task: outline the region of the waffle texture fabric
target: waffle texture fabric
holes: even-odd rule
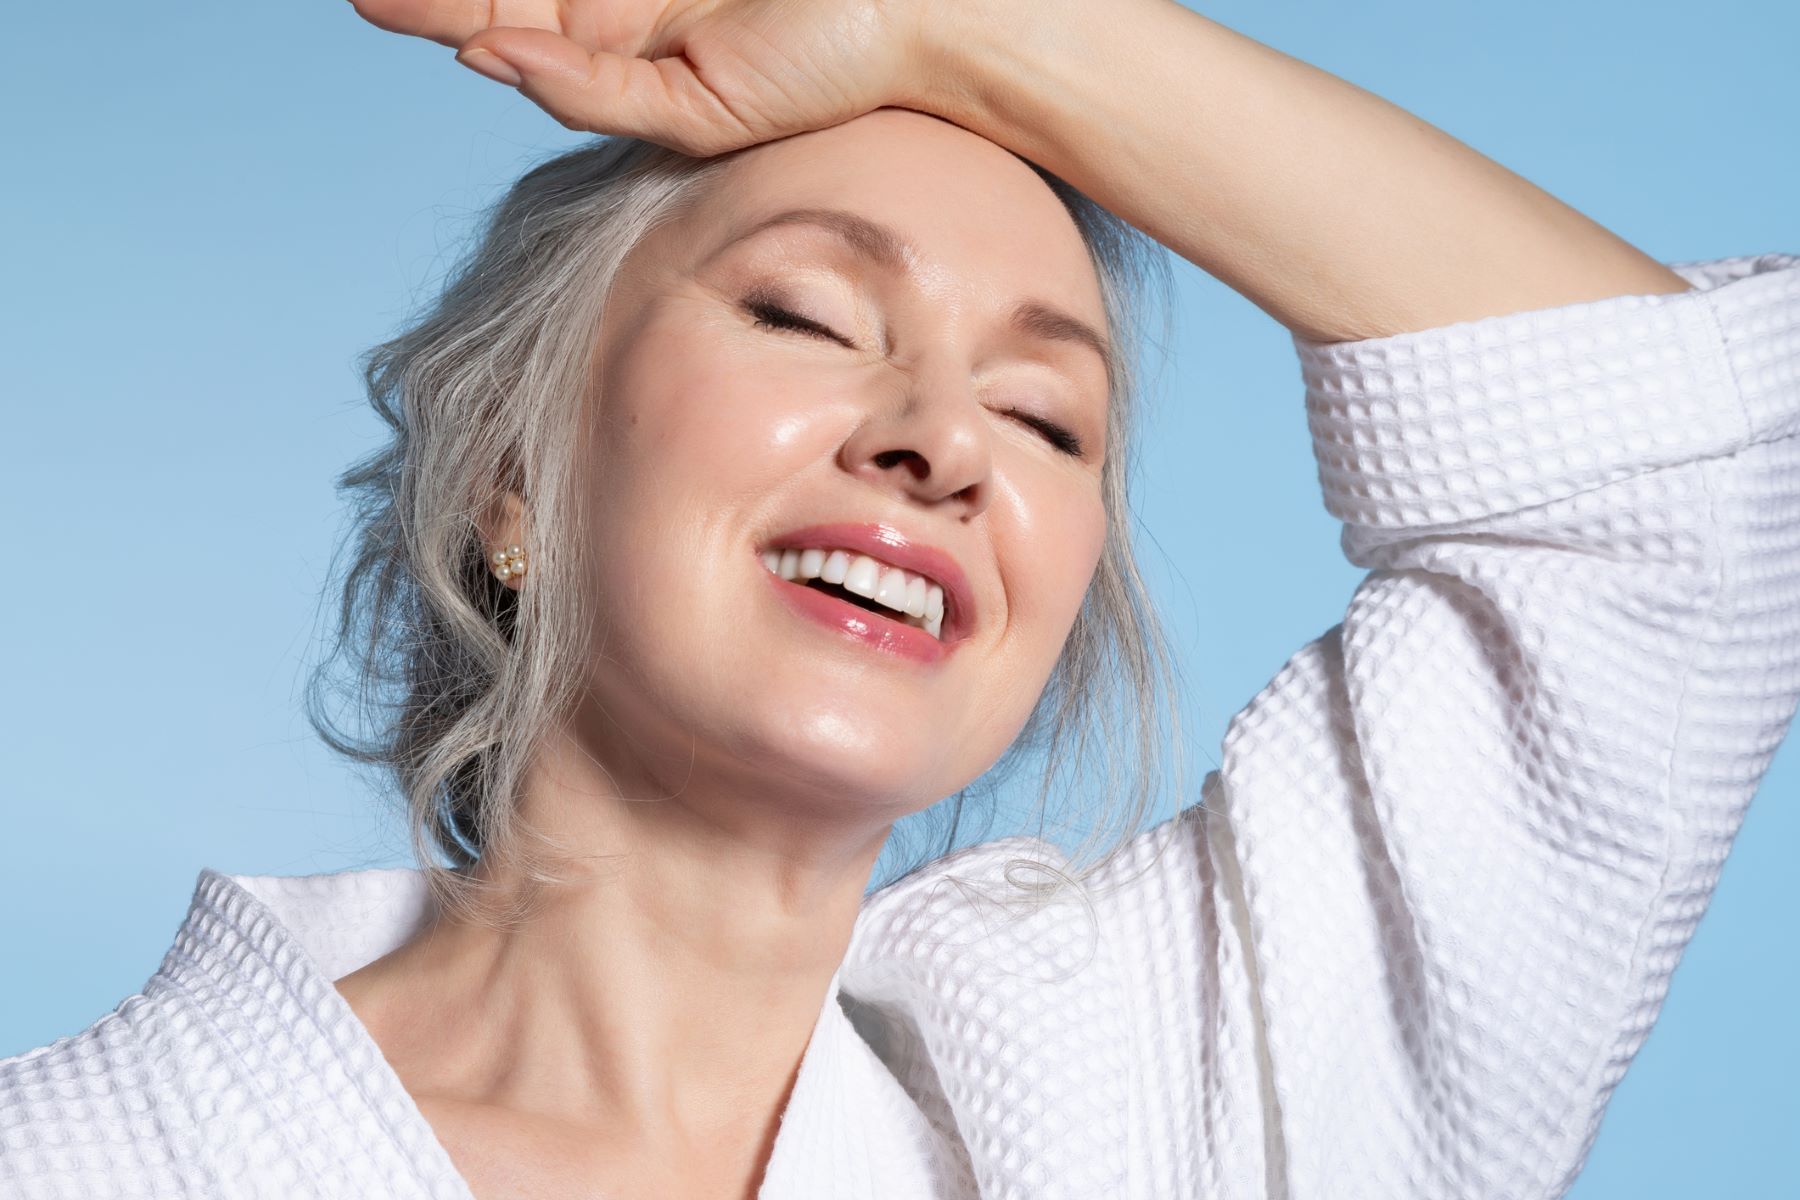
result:
[[[1769,254],[1669,264],[1694,286],[1684,294],[1620,296],[1342,344],[1296,341],[1323,500],[1361,577],[1340,623],[1300,649],[1231,721],[1197,803],[1139,833],[1082,895],[1035,907],[1008,900],[1008,874],[1066,860],[1046,841],[1013,836],[966,848],[868,895],[802,1060],[760,1194],[769,1200],[969,1198],[1419,1200],[1559,1197],[1582,1166],[1610,1095],[1648,1032],[1748,806],[1800,702],[1800,256]],[[84,1030],[0,1063],[0,1194],[11,1200],[194,1197],[469,1200],[467,1184],[332,981],[400,944],[430,915],[420,874],[405,867],[284,878],[203,871],[173,946],[146,987]]]

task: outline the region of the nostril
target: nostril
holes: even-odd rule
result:
[[[911,473],[915,479],[924,480],[931,476],[931,467],[927,460],[917,452],[909,449],[896,449],[877,453],[872,457],[872,461],[878,469],[885,471],[903,463],[907,464]]]

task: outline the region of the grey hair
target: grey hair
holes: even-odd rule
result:
[[[328,652],[305,686],[307,716],[325,743],[395,786],[413,850],[439,907],[494,925],[518,920],[530,902],[486,896],[469,869],[489,854],[517,864],[533,884],[562,882],[554,862],[564,848],[517,817],[517,798],[533,751],[580,699],[592,603],[578,584],[578,433],[606,297],[628,254],[652,229],[688,210],[738,151],[700,159],[636,137],[609,136],[581,144],[531,168],[482,216],[479,235],[425,311],[358,359],[369,402],[390,431],[383,444],[337,477],[352,517],[332,569],[348,554]],[[998,762],[968,788],[897,823],[882,857],[916,843],[918,851],[891,874],[890,883],[950,854],[963,830],[966,799],[992,793],[1027,753],[1045,758],[1037,805],[1038,837],[1053,827],[1049,802],[1094,793],[1107,800],[1070,861],[1122,843],[1141,824],[1161,786],[1179,779],[1178,751],[1174,674],[1164,638],[1133,554],[1128,486],[1139,385],[1134,357],[1149,288],[1159,286],[1167,340],[1169,268],[1159,245],[1036,164],[1029,164],[1063,201],[1096,266],[1115,347],[1102,484],[1108,527],[1097,569],[1057,664],[1023,729]],[[516,591],[487,569],[480,519],[510,490],[524,500],[529,577]],[[1104,856],[1070,874],[1032,858],[1029,867],[1070,883],[1101,866]],[[1077,784],[1098,750],[1101,783],[1091,790]],[[350,729],[331,712],[334,701],[350,708]],[[1039,884],[1020,882],[1020,893],[1048,898]],[[976,806],[991,824],[994,805]]]

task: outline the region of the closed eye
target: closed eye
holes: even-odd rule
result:
[[[1005,412],[1040,433],[1053,446],[1061,452],[1077,458],[1084,457],[1085,453],[1081,439],[1070,430],[1056,422],[1015,408],[1008,408]]]
[[[826,326],[795,313],[763,297],[753,296],[743,302],[743,308],[757,318],[754,322],[754,327],[798,331],[829,339],[847,347],[854,345]]]

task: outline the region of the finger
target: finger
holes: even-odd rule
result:
[[[359,16],[382,30],[425,38],[452,47],[459,47],[476,32],[499,26],[535,28],[564,33],[557,0],[349,0]]]
[[[564,36],[540,30],[507,28],[482,31],[465,42],[456,57],[461,63],[512,85],[570,130],[642,137],[692,155],[707,156],[747,143],[751,138],[717,95],[703,84],[684,57],[674,56],[654,60],[587,49]],[[518,76],[518,83],[489,70],[481,61],[491,56],[500,60]]]

